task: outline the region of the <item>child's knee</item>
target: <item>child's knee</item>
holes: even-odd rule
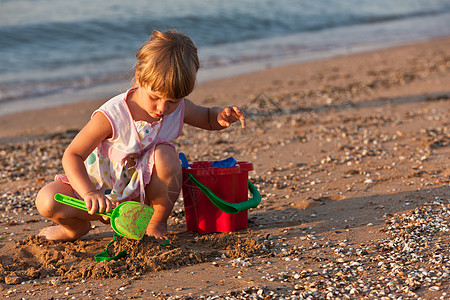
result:
[[[168,145],[160,145],[156,147],[155,158],[155,167],[157,171],[159,177],[167,179],[181,176],[181,164],[178,158],[178,155],[174,148]]]
[[[50,218],[54,215],[56,211],[55,207],[57,203],[54,199],[55,194],[59,192],[69,194],[68,191],[61,191],[60,185],[63,185],[63,183],[57,182],[53,182],[44,186],[38,193],[35,202],[36,207],[42,216]]]
[[[51,189],[48,184],[47,186],[46,184],[38,193],[35,202],[36,207],[40,214],[45,217],[51,217],[54,211],[53,207],[53,203],[52,199],[54,195],[55,194],[51,195]]]

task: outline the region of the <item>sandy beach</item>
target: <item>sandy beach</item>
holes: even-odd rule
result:
[[[79,241],[68,243],[44,242],[36,237],[39,230],[52,224],[38,214],[33,202],[38,190],[62,170],[60,159],[65,148],[90,117],[91,113],[107,99],[101,99],[0,117],[0,227],[0,297],[15,299],[223,299],[444,299],[450,298],[450,187],[450,129],[450,37],[398,47],[281,67],[200,84],[189,98],[198,103],[208,105],[238,104],[245,112],[248,126],[244,131],[236,124],[227,130],[216,132],[205,132],[185,126],[183,136],[175,142],[179,152],[184,152],[190,161],[223,159],[232,156],[238,160],[252,162],[255,169],[248,174],[262,196],[261,204],[248,212],[248,228],[229,233],[202,234],[186,231],[182,198],[178,201],[168,223],[172,238],[170,246],[162,246],[148,237],[139,242],[120,238],[116,249],[129,249],[127,256],[116,261],[95,262],[94,255],[104,250],[113,237],[112,228],[96,222],[91,232]]]

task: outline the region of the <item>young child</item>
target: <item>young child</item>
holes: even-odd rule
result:
[[[73,140],[64,153],[62,160],[65,175],[57,175],[54,181],[43,187],[37,195],[36,204],[38,210],[42,215],[59,224],[42,229],[39,235],[49,240],[66,241],[76,240],[91,230],[91,221],[98,220],[107,223],[97,212],[107,212],[122,202],[130,200],[142,202],[153,207],[154,213],[148,226],[146,234],[162,239],[167,233],[167,220],[180,193],[182,180],[181,167],[177,152],[170,142],[181,135],[183,123],[207,130],[220,130],[237,121],[245,128],[244,114],[235,106],[209,108],[197,105],[185,97],[193,91],[199,66],[197,50],[190,38],[173,30],[165,32],[154,31],[151,37],[136,54],[135,86],[124,93],[109,100],[93,113],[91,119]],[[53,196],[58,193],[85,200],[88,213],[55,201]]]

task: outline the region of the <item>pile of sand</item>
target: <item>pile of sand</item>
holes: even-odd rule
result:
[[[18,242],[9,249],[5,249],[0,257],[0,282],[11,284],[49,276],[58,276],[69,279],[82,278],[100,279],[105,278],[124,278],[150,272],[178,268],[189,265],[212,261],[218,258],[243,258],[270,253],[270,241],[263,238],[254,237],[250,234],[245,236],[232,233],[198,236],[188,233],[174,236],[167,246],[161,245],[159,241],[146,235],[139,241],[117,236],[115,241],[107,248],[111,257],[123,250],[127,251],[126,256],[117,260],[105,261],[99,263],[94,260],[94,254],[104,251],[97,241],[86,241],[80,240],[73,243],[59,243],[43,240],[36,236],[31,236],[23,241]]]

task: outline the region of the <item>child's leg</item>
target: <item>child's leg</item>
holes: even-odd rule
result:
[[[170,215],[174,205],[178,198],[181,188],[182,178],[181,167],[177,152],[172,146],[166,145],[158,145],[155,150],[155,162],[150,182],[146,187],[146,197],[150,205],[155,210],[147,230],[147,234],[156,237],[163,237],[167,232],[167,221]]]
[[[86,212],[58,202],[54,200],[54,194],[59,193],[73,197],[75,197],[74,192],[70,185],[58,181],[54,181],[43,187],[39,192],[36,199],[36,206],[41,215],[50,219],[60,225],[46,227],[40,231],[39,235],[49,240],[66,241],[76,240],[91,230],[91,225],[90,221],[100,219],[100,217],[96,215],[90,215]]]

